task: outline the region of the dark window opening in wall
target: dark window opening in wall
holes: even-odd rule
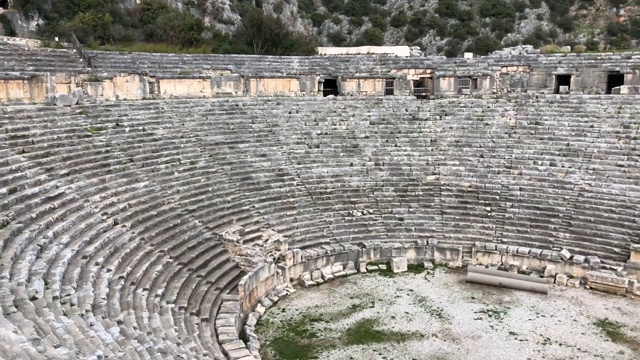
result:
[[[554,94],[560,94],[561,90],[564,90],[561,88],[566,86],[566,91],[570,91],[571,77],[573,75],[555,75],[555,79]]]
[[[478,79],[476,78],[472,78],[471,81],[470,88],[473,90],[477,90],[478,88]]]
[[[459,90],[470,89],[471,87],[471,78],[458,78],[458,88]]]
[[[433,95],[433,78],[429,77],[422,77],[417,80],[414,80],[412,84],[413,86],[413,94],[416,98],[421,99],[425,99],[429,97],[429,95]]]
[[[7,10],[9,9],[9,0],[0,0],[0,8]]]
[[[330,95],[336,96],[340,95],[339,94],[337,79],[324,79],[324,85],[322,90],[323,96],[323,97],[332,96]]]
[[[394,95],[394,85],[395,81],[393,79],[389,79],[385,81],[385,88],[384,95]]]
[[[613,88],[624,85],[624,74],[618,73],[609,73],[607,77],[606,92],[606,94],[611,94]]]

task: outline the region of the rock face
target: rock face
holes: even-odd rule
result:
[[[21,12],[14,10],[2,11],[2,14],[10,23],[17,36],[27,38],[35,38],[37,35],[38,26],[44,24],[44,21],[40,15],[36,12],[32,12],[26,16]],[[9,35],[6,29],[5,30],[5,35]],[[0,24],[0,29],[3,28]]]

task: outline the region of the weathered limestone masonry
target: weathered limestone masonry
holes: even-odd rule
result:
[[[362,271],[377,270],[388,260],[396,271],[427,259],[456,266],[480,263],[499,264],[511,271],[532,272],[559,286],[587,286],[629,294],[637,293],[640,192],[640,148],[637,134],[640,103],[638,96],[517,94],[506,96],[450,97],[424,102],[408,96],[366,97],[239,97],[86,103],[75,106],[3,106],[0,110],[0,326],[0,359],[222,359],[230,355],[254,356],[259,345],[250,327],[267,305],[291,292],[288,283],[316,283]]]
[[[97,79],[74,51],[67,49],[50,49],[39,47],[37,43],[21,39],[0,37],[0,103],[41,103],[48,99],[82,88],[88,99],[117,100],[136,100],[154,98],[207,98],[224,96],[313,96],[342,95],[346,96],[387,95],[446,96],[521,92],[568,94],[637,94],[640,84],[640,53],[564,54],[541,55],[530,52],[497,52],[489,56],[452,59],[437,56],[425,57],[401,57],[382,55],[285,57],[238,55],[194,55],[109,52],[89,51],[93,65],[98,74]]]
[[[624,268],[603,265],[597,257],[572,254],[565,249],[553,251],[486,243],[476,243],[471,250],[472,259],[463,258],[464,249],[460,246],[440,245],[435,240],[429,242],[419,241],[415,244],[379,242],[370,241],[357,244],[345,244],[327,245],[303,250],[295,248],[284,253],[276,271],[273,263],[261,265],[240,282],[239,296],[224,303],[217,321],[218,334],[223,334],[220,341],[230,359],[259,359],[260,342],[255,333],[255,324],[265,312],[280,299],[295,291],[291,286],[296,284],[306,287],[317,285],[342,277],[381,269],[387,265],[370,265],[370,263],[389,263],[392,272],[407,272],[407,264],[424,264],[427,269],[434,263],[457,269],[464,264],[477,269],[472,275],[479,277],[489,277],[483,274],[504,274],[503,282],[513,281],[515,288],[547,294],[546,282],[562,286],[580,287],[581,283],[588,288],[620,295],[626,294],[640,296],[640,288],[637,280],[615,275],[624,273]],[[503,267],[513,273],[522,271],[536,277],[526,282],[527,276],[486,269],[484,267]],[[482,279],[474,278],[472,282],[484,283]],[[246,343],[240,340],[241,333],[245,335]],[[263,296],[258,303],[257,298]]]

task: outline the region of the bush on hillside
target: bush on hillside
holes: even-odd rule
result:
[[[402,10],[392,16],[388,24],[395,28],[399,28],[404,26],[408,24],[409,20],[409,18],[406,13]]]
[[[384,35],[379,29],[371,28],[367,28],[362,34],[355,42],[353,45],[356,46],[364,46],[368,45],[373,46],[380,46],[384,45]]]
[[[313,37],[301,35],[293,32],[289,30],[280,18],[275,17],[265,14],[259,10],[255,10],[247,15],[244,19],[242,24],[231,39],[237,46],[238,52],[243,52],[247,51],[252,54],[261,55],[307,55],[314,54],[316,45]]]

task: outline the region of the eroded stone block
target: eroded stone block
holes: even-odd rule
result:
[[[326,282],[327,281],[333,280],[334,276],[332,274],[330,265],[321,269],[322,279],[323,280]]]
[[[572,287],[579,288],[580,286],[580,279],[574,278],[572,279],[568,279],[567,281],[567,285],[568,287]]]
[[[556,285],[565,286],[567,285],[567,281],[568,279],[566,275],[562,274],[557,274],[555,278],[555,283]]]
[[[322,273],[320,270],[316,270],[312,272],[311,277],[312,281],[316,283],[317,284],[323,283],[324,281],[322,277]]]
[[[577,264],[583,264],[586,260],[585,256],[579,255],[574,255],[571,260],[572,263]]]
[[[357,273],[357,271],[353,262],[352,261],[348,261],[346,266],[345,269],[346,274],[348,275],[352,275],[356,273]]]
[[[547,265],[545,268],[543,277],[548,278],[556,276],[556,269],[555,265]]]
[[[394,273],[406,272],[408,269],[408,262],[406,257],[399,257],[395,258],[392,258],[390,263],[391,267],[391,271]]]
[[[364,273],[367,272],[367,262],[364,260],[360,259],[358,265],[358,270],[360,273]]]
[[[560,258],[565,261],[566,261],[571,257],[571,253],[566,249],[562,249],[559,253]]]

